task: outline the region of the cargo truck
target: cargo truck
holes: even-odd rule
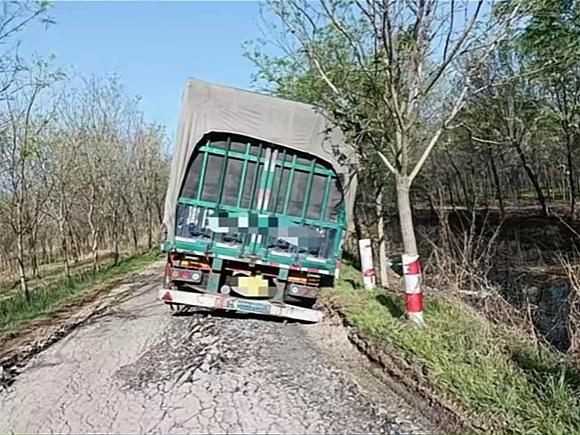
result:
[[[341,134],[318,109],[309,105],[251,92],[189,79],[184,93],[166,197],[162,249],[167,255],[164,284],[159,293],[160,299],[173,308],[196,307],[237,311],[315,322],[322,320],[322,313],[313,308],[321,289],[332,286],[339,273],[343,242],[353,207],[356,179],[351,170],[353,153]]]

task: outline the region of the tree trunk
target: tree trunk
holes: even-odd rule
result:
[[[513,145],[519,157],[523,167],[527,175],[535,190],[538,202],[541,207],[543,216],[548,216],[548,210],[545,198],[539,183],[537,176],[529,164],[527,160],[523,150],[520,142],[514,140]]]
[[[149,250],[151,250],[153,246],[153,230],[152,223],[153,225],[152,218],[152,214],[151,207],[148,203],[147,208],[147,221],[148,233],[147,246]]]
[[[29,247],[31,254],[31,264],[32,276],[35,278],[40,278],[38,267],[37,248],[36,250],[37,240],[36,234],[38,229],[34,227],[29,234]]]
[[[408,255],[417,255],[417,248],[413,222],[411,208],[409,180],[407,176],[397,176],[396,182],[397,200],[399,219],[400,223],[401,235],[403,243],[404,253]]]
[[[464,198],[464,205],[469,209],[473,208],[471,206],[472,202],[470,197],[469,190],[463,177],[461,173],[451,157],[450,155],[449,157],[449,161],[456,174],[458,180],[462,189]]]
[[[388,269],[388,264],[386,248],[386,241],[384,231],[385,224],[384,221],[384,213],[383,192],[381,187],[376,200],[377,226],[377,233],[379,244],[379,268],[380,286],[386,288],[389,286]]]
[[[42,249],[41,258],[40,264],[48,264],[52,263],[52,259],[50,253],[50,251],[49,242],[43,237],[40,244]]]
[[[454,209],[455,205],[455,201],[453,193],[453,187],[449,174],[449,172],[446,172],[446,185],[449,197],[450,204]]]
[[[66,235],[66,229],[67,219],[68,213],[67,213],[65,201],[63,197],[61,197],[60,208],[59,227],[59,231],[61,242],[61,246],[63,258],[63,262],[64,270],[66,278],[70,281],[71,277],[68,248],[67,240]]]
[[[91,196],[91,202],[89,208],[88,217],[88,221],[91,233],[91,241],[92,263],[92,270],[94,274],[99,268],[98,243],[98,230],[95,224],[94,219],[94,214],[95,208],[94,204],[95,200],[95,192],[93,187],[93,192]]]
[[[566,145],[567,157],[568,179],[569,186],[570,190],[570,217],[573,219],[575,215],[576,190],[575,175],[575,169],[573,159],[573,150],[572,152],[574,136],[572,132],[567,132],[567,138]]]
[[[118,228],[118,211],[116,208],[114,212],[112,234],[114,251],[114,255],[113,262],[116,266],[118,262],[120,257],[119,253]]]
[[[128,222],[131,231],[134,251],[138,253],[138,236],[135,219],[134,215],[131,209],[130,205],[125,196],[122,196],[122,200],[125,206],[126,212],[127,212]]]
[[[502,191],[496,164],[492,151],[489,148],[487,149],[491,172],[492,172],[494,186],[496,194],[496,199],[498,200],[498,204],[500,209],[500,214],[503,218],[504,214],[504,208]]]
[[[72,229],[70,222],[67,222],[67,227],[68,235],[70,243],[72,256],[73,256],[73,260],[75,265],[79,263],[80,257],[80,249],[77,238],[75,236]]]
[[[363,235],[362,226],[360,220],[361,218],[359,214],[355,212],[353,215],[353,225],[354,234],[348,234],[351,241],[354,237],[354,240],[349,247],[349,251],[357,260],[359,265],[361,261],[360,254],[358,247],[358,241],[363,239]]]
[[[155,207],[157,214],[158,225],[162,225],[163,223],[163,206],[159,201],[155,201]]]
[[[27,302],[30,302],[30,297],[29,290],[27,282],[26,274],[24,262],[24,238],[22,232],[19,232],[17,239],[17,261],[18,265],[19,275],[20,288],[24,295]]]
[[[61,222],[59,225],[60,234],[61,238],[61,247],[63,254],[63,264],[66,278],[69,280],[71,279],[71,273],[70,268],[67,242],[66,237],[66,233],[64,230],[64,224]]]

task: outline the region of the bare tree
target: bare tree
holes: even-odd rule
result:
[[[500,41],[506,37],[506,28],[510,26],[517,14],[517,8],[508,15],[492,17],[490,13],[483,14],[484,2],[423,0],[345,1],[329,0],[313,3],[303,0],[284,0],[267,2],[286,30],[293,36],[297,48],[287,50],[306,60],[309,71],[314,72],[327,87],[329,96],[323,103],[336,122],[364,152],[376,152],[385,167],[395,178],[400,225],[405,255],[417,256],[410,197],[411,186],[434,148],[463,107],[467,96],[477,91],[456,66],[463,59],[477,51],[480,62],[484,62]]]
[[[23,293],[29,298],[25,259],[25,239],[29,237],[29,245],[35,244],[35,228],[39,221],[50,186],[46,186],[44,176],[47,154],[45,149],[46,143],[42,136],[42,132],[48,121],[46,117],[36,112],[35,107],[40,95],[51,83],[54,78],[53,74],[47,74],[40,65],[40,72],[36,68],[24,77],[19,85],[19,92],[4,99],[5,110],[3,124],[5,128],[1,131],[0,150],[3,177],[0,180],[3,184],[0,188],[8,197],[8,221],[15,235],[17,248],[16,255],[18,265],[20,286]]]

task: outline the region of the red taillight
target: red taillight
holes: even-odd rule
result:
[[[182,275],[181,275],[183,279],[187,279],[185,280],[189,279],[190,275],[189,272],[182,272]]]

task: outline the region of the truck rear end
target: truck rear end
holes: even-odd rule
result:
[[[322,288],[332,286],[339,272],[342,244],[346,229],[347,208],[345,198],[344,179],[337,171],[332,158],[326,160],[320,152],[310,154],[307,141],[297,144],[268,142],[257,123],[255,136],[241,129],[205,131],[194,144],[188,143],[191,153],[182,153],[187,162],[183,162],[170,206],[175,210],[169,217],[173,224],[171,237],[167,237],[162,247],[167,253],[164,287],[160,291],[161,300],[171,305],[204,307],[278,316],[313,322],[321,321],[322,313],[312,309]],[[254,98],[272,98],[250,94]],[[178,166],[174,160],[172,171]]]

